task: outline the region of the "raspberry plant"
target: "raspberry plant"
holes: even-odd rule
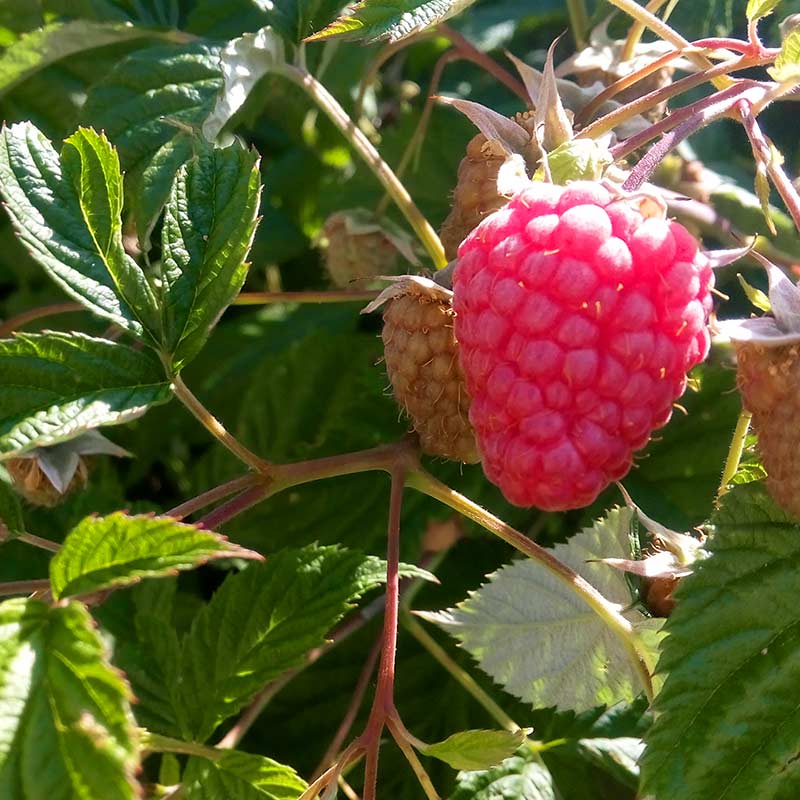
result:
[[[0,796],[9,800],[257,800],[356,798],[749,800],[798,797],[798,569],[797,432],[800,198],[791,171],[798,154],[789,104],[800,82],[800,32],[791,0],[718,3],[551,0],[524,8],[493,2],[361,2],[340,17],[338,3],[159,0],[76,3],[0,1],[0,192],[4,205],[0,259]]]

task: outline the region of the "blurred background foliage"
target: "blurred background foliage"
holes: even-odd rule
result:
[[[296,460],[344,452],[394,440],[407,429],[388,392],[380,355],[380,315],[362,316],[359,304],[315,305],[273,304],[261,307],[232,307],[185,376],[186,382],[249,447],[272,460]],[[0,4],[0,47],[5,48],[39,26],[68,20],[133,24],[142,34],[63,56],[7,88],[0,97],[0,116],[7,122],[30,119],[58,144],[80,124],[102,125],[114,115],[114,76],[134,59],[145,65],[188,46],[216,47],[271,20],[258,0],[3,0]],[[238,113],[231,130],[262,153],[263,208],[246,291],[327,289],[327,280],[314,241],[327,214],[344,208],[377,206],[383,191],[333,128],[296,88],[267,76]],[[85,514],[119,509],[164,511],[238,473],[241,468],[174,402],[109,435],[135,455],[127,460],[98,459],[89,487],[53,510],[26,509],[30,530],[57,540]],[[649,515],[680,531],[698,524],[708,515],[739,407],[732,370],[723,349],[696,376],[702,391],[686,393],[684,408],[640,456],[625,486]],[[361,121],[389,164],[397,165],[422,113],[434,68],[450,43],[442,36],[430,33],[397,53],[362,87],[384,45],[314,44],[304,48],[307,63],[352,114],[363,93]],[[288,545],[338,542],[379,555],[383,551],[389,481],[369,473],[296,488],[256,507],[224,528],[232,539],[267,554]],[[317,764],[340,720],[379,625],[376,620],[291,682],[272,702],[242,745],[248,752],[268,754],[307,775]],[[536,738],[566,740],[544,754],[564,800],[584,798],[589,785],[596,800],[634,798],[635,790],[578,753],[577,739],[588,736],[638,736],[646,722],[642,707],[578,716],[524,708],[475,675],[519,724],[534,727]],[[399,643],[398,707],[407,725],[419,737],[432,742],[462,728],[492,727],[492,720],[408,634]],[[480,0],[451,25],[502,64],[507,50],[540,68],[549,44],[570,26],[563,0]],[[417,160],[403,181],[435,228],[446,218],[459,160],[475,130],[453,109],[436,106]],[[546,544],[565,539],[621,499],[616,489],[608,490],[591,509],[553,516],[509,507],[476,467],[430,462],[431,472]],[[514,554],[506,546],[462,522],[464,537],[450,550],[439,570],[442,585],[425,587],[415,600],[417,607],[440,608],[456,602]],[[0,319],[66,299],[19,246],[4,215],[0,221]],[[743,133],[728,123],[715,125],[691,141],[695,154],[709,167],[752,188],[752,154]],[[670,21],[689,38],[743,32],[745,0],[679,0]],[[518,100],[476,65],[457,60],[446,67],[439,92],[478,101],[508,114],[521,110]],[[434,501],[409,493],[403,514],[403,559],[417,561],[427,529],[451,515]],[[182,627],[221,581],[222,569],[209,566],[178,580]],[[419,790],[406,764],[389,748],[382,758],[381,796],[412,799]],[[0,558],[0,580],[43,575],[45,554],[12,542]],[[781,148],[793,173],[800,165],[794,116],[777,108],[766,113],[765,128]],[[130,622],[136,592],[116,593],[100,610],[100,618],[118,639],[136,641]],[[83,313],[48,318],[42,326],[102,333],[105,325]],[[719,287],[731,297],[719,314],[749,313],[733,271],[726,271]],[[459,663],[470,669],[468,659],[438,633],[436,638]],[[431,764],[435,779],[444,789],[454,773]],[[591,7],[594,24],[609,15],[609,7],[597,1]],[[557,61],[575,51],[569,35],[560,42]],[[315,21],[316,28],[328,22],[339,9],[331,4]],[[765,23],[765,40],[777,43],[776,18]],[[800,10],[800,0],[783,3],[783,15]],[[610,30],[623,33],[626,22],[618,14]]]

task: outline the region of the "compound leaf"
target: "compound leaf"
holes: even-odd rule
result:
[[[169,384],[165,382],[161,364],[148,352],[135,350],[122,344],[81,334],[48,332],[41,334],[17,334],[14,339],[0,341],[0,460],[32,449],[72,439],[87,431],[101,426],[121,424],[142,415],[152,405],[166,402],[170,397]]]
[[[153,338],[157,333],[159,322],[154,294],[143,271],[123,249],[121,213],[123,202],[122,180],[117,154],[106,137],[90,128],[80,129],[65,141],[60,158],[48,140],[31,123],[19,123],[3,129],[0,139],[0,190],[17,233],[30,254],[66,292],[97,314],[121,326],[140,338]]]
[[[224,797],[233,800],[296,800],[308,786],[291,768],[265,757],[231,750],[215,761],[194,757],[189,760],[183,778],[183,783],[186,800],[216,800]]]
[[[245,261],[255,232],[260,190],[260,183],[257,154],[236,144],[222,149],[199,143],[199,154],[180,169],[167,204],[162,232],[162,304],[164,347],[172,356],[174,369],[178,370],[201,349],[221,314],[241,290],[249,266]]]
[[[270,557],[266,563],[251,566],[239,573],[228,577],[209,603],[196,617],[183,643],[180,675],[183,701],[176,711],[181,718],[184,736],[202,741],[209,737],[220,722],[237,711],[268,681],[300,663],[305,653],[323,644],[325,634],[352,606],[353,600],[385,581],[385,563],[377,558],[341,548],[309,546],[299,550],[284,550]]]
[[[130,705],[130,691],[118,672],[109,665],[103,644],[84,605],[74,603],[53,608],[38,600],[13,599],[0,605],[0,794],[6,800],[27,800],[46,797],[50,800],[133,800],[141,795],[134,776],[139,766]]]
[[[188,570],[214,558],[231,557],[259,558],[257,554],[232,545],[218,534],[200,529],[168,517],[157,517],[145,515],[131,516],[120,512],[104,517],[87,517],[71,530],[60,549],[50,562],[50,579],[54,598],[59,598],[137,582],[141,578],[167,575],[182,570]]]
[[[488,770],[459,772],[456,779],[457,788],[448,800],[497,800],[497,798],[514,798],[514,800],[557,800],[552,777],[546,767],[530,753],[524,753],[505,759],[501,764]]]
[[[711,557],[698,562],[676,592],[678,603],[667,623],[658,669],[666,678],[655,702],[656,721],[645,739],[647,744],[641,765],[644,794],[688,800],[741,800],[757,797],[761,800],[789,800],[800,795],[800,762],[797,758],[800,723],[796,690],[800,667],[800,608],[795,601],[800,557],[800,526],[772,503],[762,481],[731,487],[713,518],[707,546]]]
[[[152,47],[137,51],[123,60],[89,92],[82,117],[102,128],[117,148],[129,191],[141,241],[145,243],[168,197],[177,171],[195,152],[199,129],[213,107],[223,79],[219,64],[220,51],[217,46],[196,43],[179,47]]]

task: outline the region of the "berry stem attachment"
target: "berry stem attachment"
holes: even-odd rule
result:
[[[172,380],[172,390],[175,395],[201,424],[224,446],[236,457],[255,471],[264,474],[268,472],[271,466],[268,462],[260,458],[238,441],[187,387],[179,375],[173,375]]]
[[[359,154],[388,192],[415,232],[428,253],[435,267],[439,269],[447,265],[442,245],[436,232],[417,207],[405,187],[366,136],[352,121],[336,98],[312,75],[302,68],[289,64],[281,64],[276,71],[303,89],[326,115]]]
[[[606,598],[584,579],[542,547],[480,506],[441,482],[421,469],[408,474],[407,485],[445,504],[472,520],[522,553],[538,562],[566,585],[586,603],[620,639],[638,673],[649,701],[653,699],[652,679],[642,655],[632,626]]]
[[[724,495],[729,489],[730,484],[738,469],[743,453],[752,416],[750,412],[743,408],[739,415],[730,446],[717,495],[718,499]]]

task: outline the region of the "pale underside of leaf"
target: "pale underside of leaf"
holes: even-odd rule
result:
[[[307,38],[307,42],[335,37],[362,40],[368,43],[380,40],[396,42],[427,29],[456,15],[471,5],[476,0],[431,0],[421,3],[405,0],[367,0],[353,7],[351,14],[339,18],[317,34]]]
[[[524,560],[499,569],[487,583],[456,608],[436,614],[420,614],[454,635],[486,672],[511,693],[536,706],[556,706],[578,710],[630,700],[644,689],[637,664],[625,643],[570,586],[535,560]],[[610,601],[623,608],[631,603],[631,595],[624,575],[606,564],[596,563],[597,557],[630,558],[630,529],[632,513],[629,509],[615,509],[607,517],[553,550],[556,556],[595,586]],[[647,618],[634,609],[625,615],[634,626]]]

